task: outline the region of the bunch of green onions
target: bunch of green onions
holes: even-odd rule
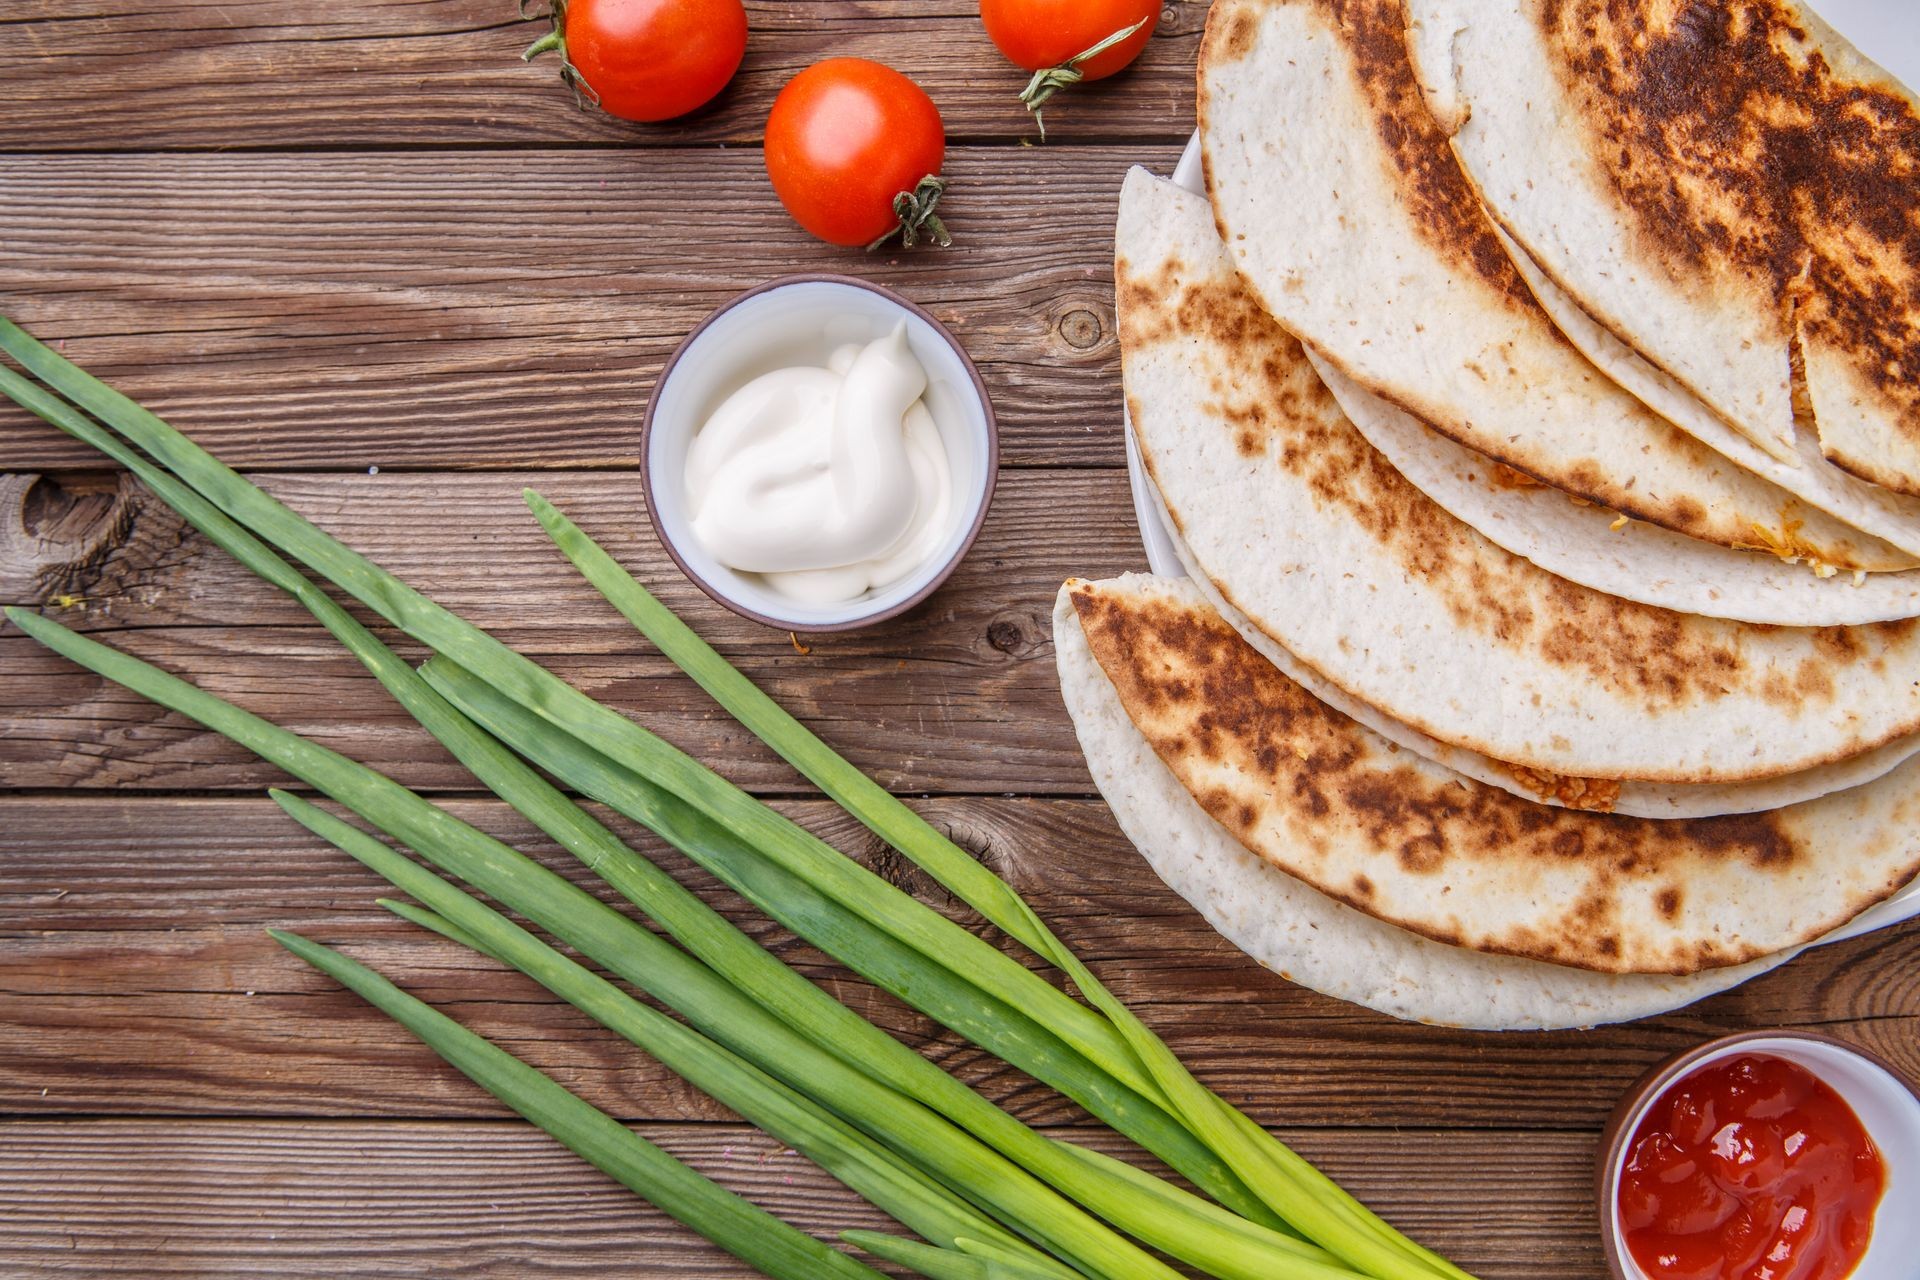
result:
[[[845,1232],[860,1250],[937,1280],[1173,1280],[1171,1260],[1225,1280],[1471,1280],[1463,1271],[1400,1235],[1283,1144],[1196,1081],[1163,1042],[1108,991],[1011,888],[786,714],[537,493],[526,500],[560,551],[614,607],[727,710],[864,825],[1071,982],[1085,1003],[865,869],[688,756],[410,588],[279,503],[152,414],[0,318],[0,346],[30,377],[0,364],[0,393],[126,467],[208,539],[300,602],[478,779],[605,880],[674,942],[377,772],[39,615],[9,608],[13,623],[58,653],[228,737],[335,801],[428,865],[295,795],[271,793],[292,818],[380,875],[411,900],[381,900],[396,915],[521,971],[816,1163],[921,1238]],[[280,944],[392,1016],[463,1073],[612,1177],[765,1274],[786,1279],[878,1273],[723,1189],[538,1072],[340,953],[276,930]],[[616,836],[534,767],[656,832],[786,927],[885,990],[1073,1100],[1183,1176],[1200,1194],[1099,1153],[1034,1131],[814,986]],[[332,584],[435,652],[416,672],[287,558]],[[461,881],[679,1015],[678,1020],[640,1001],[447,878]]]

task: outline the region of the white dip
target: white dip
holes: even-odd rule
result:
[[[949,463],[941,436],[922,399],[928,376],[908,346],[904,320],[888,335],[862,346],[851,343],[832,352],[827,367],[792,366],[759,376],[730,395],[701,428],[690,446],[685,479],[694,536],[716,559],[736,571],[760,575],[773,591],[815,606],[842,603],[905,578],[935,554],[948,536],[953,500]]]

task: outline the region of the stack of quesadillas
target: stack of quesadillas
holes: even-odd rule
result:
[[[1055,619],[1062,682],[1095,778],[1125,830],[1168,882],[1241,947],[1303,984],[1407,1018],[1486,1027],[1585,1025],[1673,1008],[1775,965],[1909,885],[1920,860],[1920,395],[1906,370],[1920,371],[1920,108],[1910,94],[1789,0],[1216,0],[1201,57],[1199,95],[1206,196],[1133,171],[1122,194],[1115,271],[1127,406],[1144,465],[1189,578],[1067,583]]]

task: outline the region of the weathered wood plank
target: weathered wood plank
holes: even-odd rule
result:
[[[0,119],[0,150],[586,144],[632,148],[757,141],[774,94],[797,71],[824,57],[850,55],[880,59],[913,77],[934,97],[951,138],[1025,139],[1037,135],[1016,97],[1026,77],[1003,59],[985,36],[972,0],[749,0],[750,50],[737,79],[712,107],[682,122],[642,127],[578,109],[559,82],[552,58],[528,68],[518,55],[542,28],[516,21],[513,0],[434,0],[405,4],[344,0],[319,8],[293,0],[230,5],[207,0],[14,0],[0,19],[0,82],[8,84],[8,110]],[[1202,0],[1168,0],[1159,36],[1127,76],[1077,90],[1048,113],[1050,138],[1175,138],[1193,125],[1193,67],[1207,6]]]
[[[653,1120],[714,1119],[723,1113],[683,1084],[528,983],[394,921],[372,904],[382,883],[296,827],[265,799],[244,799],[0,798],[0,1114],[175,1113],[456,1116],[496,1111],[402,1031],[278,950],[261,930],[282,925],[343,946],[626,1117]],[[1267,1124],[1598,1129],[1622,1089],[1657,1058],[1719,1032],[1778,1025],[1819,1025],[1874,1048],[1910,1071],[1920,1069],[1920,925],[1814,952],[1781,971],[1677,1015],[1586,1033],[1485,1035],[1404,1024],[1298,989],[1237,954],[1155,879],[1097,802],[949,798],[920,804],[930,818],[1008,879],[1203,1077]],[[766,921],[703,873],[646,838],[636,845],[829,989],[1027,1119],[1044,1124],[1081,1119],[1071,1104],[866,987]],[[971,927],[983,927],[927,880],[822,801],[781,808]],[[453,801],[450,808],[583,882],[592,881],[498,802]]]
[[[1111,233],[1122,174],[1134,162],[1170,168],[1179,148],[956,148],[949,164],[952,250],[868,255],[811,242],[774,200],[756,151],[703,149],[648,152],[0,157],[0,309],[239,466],[313,468],[636,466],[643,409],[662,362],[699,319],[736,292],[789,272],[849,272],[900,289],[947,322],[980,365],[1000,418],[1005,463],[1119,466],[1120,392],[1112,314]],[[88,465],[89,453],[0,400],[0,471]]]
[[[59,1122],[0,1125],[0,1265],[9,1275],[75,1274],[204,1280],[213,1277],[460,1277],[464,1280],[541,1280],[607,1272],[721,1280],[747,1280],[753,1273],[675,1224],[523,1124],[230,1121]],[[1588,1135],[1529,1131],[1403,1130],[1341,1134],[1285,1131],[1283,1137],[1403,1228],[1487,1280],[1596,1280],[1604,1274],[1591,1202]],[[730,1125],[662,1125],[643,1128],[645,1136],[821,1240],[854,1227],[902,1231],[805,1160],[749,1129]]]
[[[689,585],[655,542],[633,474],[307,474],[265,478],[291,504],[437,599],[752,787],[792,790],[800,781],[659,656],[571,570],[523,507],[521,485],[531,479],[773,694],[888,785],[910,791],[1089,792],[1091,785],[1059,696],[1050,643],[1052,597],[1068,575],[1101,576],[1144,565],[1120,472],[1009,471],[979,542],[946,588],[909,616],[865,632],[817,638],[801,654],[784,634],[735,618]],[[0,522],[0,561],[16,566],[0,583],[0,599],[33,605],[64,595],[86,602],[57,614],[230,699],[424,788],[464,788],[471,781],[310,617],[183,526],[170,510],[132,486],[41,485],[20,496]],[[240,749],[62,660],[0,622],[0,784],[14,787],[257,788],[280,776]]]

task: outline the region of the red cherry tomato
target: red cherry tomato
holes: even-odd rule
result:
[[[529,49],[528,58],[553,47],[562,50],[567,80],[610,115],[633,121],[656,122],[684,115],[707,103],[729,82],[742,60],[749,30],[742,0],[554,0],[555,32]]]
[[[989,37],[1012,62],[1030,72],[1065,66],[1110,36],[1139,23],[1144,23],[1130,36],[1076,66],[1080,79],[1097,80],[1114,74],[1132,62],[1144,48],[1158,23],[1160,0],[981,0],[981,17]]]
[[[803,228],[824,241],[843,246],[874,245],[899,230],[910,248],[922,234],[947,244],[947,236],[934,211],[943,184],[938,176],[944,157],[944,132],[939,112],[929,97],[911,79],[881,64],[856,57],[823,60],[794,77],[777,96],[767,122],[764,155],[769,177],[782,203]]]

